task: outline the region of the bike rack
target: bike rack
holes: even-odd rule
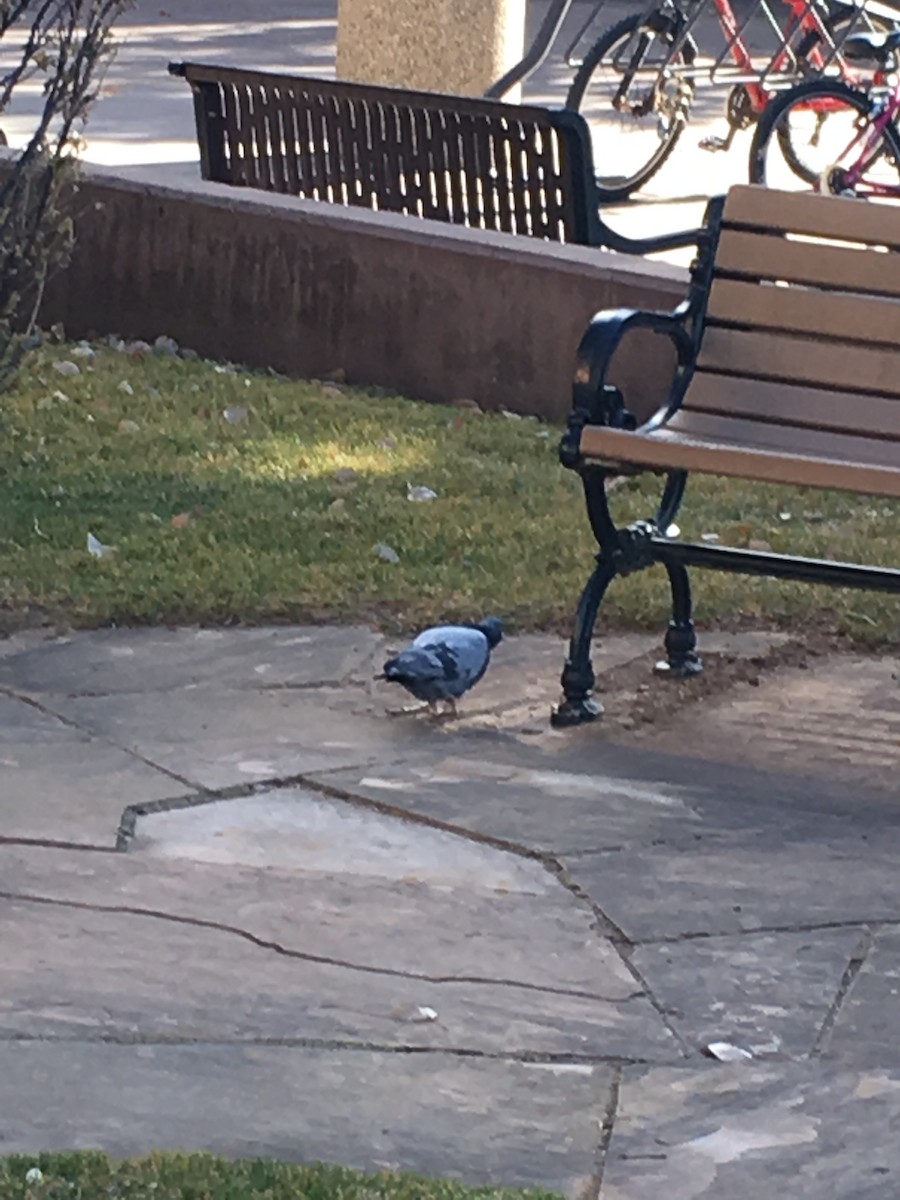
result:
[[[771,88],[796,82],[799,66],[795,51],[801,39],[806,36],[803,18],[812,14],[822,28],[823,71],[838,61],[845,39],[855,33],[873,28],[868,12],[900,20],[900,10],[875,0],[841,0],[840,6],[849,19],[837,42],[830,36],[823,23],[831,8],[826,0],[807,0],[803,12],[796,12],[783,30],[785,7],[780,0],[756,0],[727,37],[723,48],[721,37],[722,30],[713,0],[671,0],[671,10],[682,22],[677,36],[669,48],[668,57],[673,60],[694,32],[704,14],[716,23],[716,48],[706,50],[700,45],[698,59],[693,66],[672,66],[672,74],[684,78],[707,79],[707,86],[728,88],[738,85],[754,84]],[[551,0],[532,44],[523,57],[487,90],[485,97],[499,99],[534,72],[548,57],[573,6],[575,0]],[[737,66],[730,57],[752,28],[766,26],[776,35],[777,44],[766,48],[764,63],[750,70]],[[598,0],[581,26],[564,57],[570,65],[579,65],[572,55],[600,16],[608,0]],[[647,4],[647,12],[667,7],[667,0]],[[658,64],[648,70],[658,71]]]

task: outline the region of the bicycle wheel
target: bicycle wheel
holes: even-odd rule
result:
[[[824,23],[829,35],[835,46],[840,47],[848,34],[868,30],[878,33],[890,32],[900,21],[900,11],[895,22],[875,13],[870,13],[842,4],[835,5]],[[818,33],[810,30],[799,43],[796,53],[801,72],[806,75],[820,78],[821,58],[817,64],[815,60],[816,53],[819,49],[827,60],[833,52]],[[789,126],[780,126],[777,131],[781,152],[793,172],[806,183],[815,183],[818,174],[804,161],[802,150],[792,144]],[[858,87],[867,87],[871,82],[878,64],[873,63],[870,70],[862,65],[855,66],[850,81]]]
[[[582,112],[591,127],[598,194],[600,201],[621,201],[646,183],[662,166],[674,149],[688,118],[694,84],[680,75],[678,68],[691,65],[697,52],[689,39],[672,55],[677,33],[671,17],[661,14],[629,16],[608,29],[595,43],[576,74],[568,94],[567,107]]]
[[[750,181],[788,190],[799,186],[821,191],[855,194],[855,189],[847,185],[842,173],[859,159],[865,144],[856,137],[869,120],[875,102],[869,94],[835,79],[823,78],[803,83],[780,94],[767,105],[755,130],[750,153]],[[900,185],[900,135],[894,125],[888,124],[867,158],[860,194],[866,194],[866,184],[892,186]],[[801,158],[803,171],[783,150],[786,141]]]

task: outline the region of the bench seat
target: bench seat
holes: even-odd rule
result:
[[[694,266],[688,300],[672,314],[619,310],[596,315],[579,348],[572,415],[561,449],[562,462],[582,475],[591,525],[599,545],[598,561],[582,597],[563,678],[564,702],[554,713],[555,724],[565,725],[593,719],[602,711],[589,694],[595,683],[589,657],[593,625],[605,591],[615,577],[659,563],[669,572],[674,615],[666,636],[666,672],[683,677],[699,672],[688,565],[900,593],[900,570],[729,547],[694,544],[669,537],[691,472],[900,499],[900,207],[829,196],[737,186],[708,205],[705,238]],[[639,426],[621,392],[607,381],[617,349],[632,328],[650,329],[673,340],[679,358],[672,385],[652,418]],[[650,519],[617,529],[607,504],[606,483],[612,475],[653,471],[667,476],[659,511]]]

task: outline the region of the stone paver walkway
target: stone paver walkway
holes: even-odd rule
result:
[[[394,697],[373,681],[387,644],[367,629],[107,631],[54,639],[31,633],[0,643],[0,1151],[101,1146],[118,1155],[181,1147],[411,1169],[479,1182],[538,1184],[597,1200],[793,1198],[893,1196],[900,1173],[900,821],[900,702],[893,664],[870,657],[806,657],[774,635],[707,637],[710,670],[700,698],[652,680],[653,641],[631,634],[598,646],[609,713],[604,725],[558,734],[546,726],[562,655],[556,638],[510,638],[455,725],[388,716]],[[718,1041],[740,1046],[750,1057],[719,1063],[705,1049]]]

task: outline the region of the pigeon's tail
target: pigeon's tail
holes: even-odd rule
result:
[[[407,649],[386,662],[383,669],[383,678],[387,681],[403,684],[436,679],[441,677],[442,673],[441,663],[428,651],[413,649]]]

